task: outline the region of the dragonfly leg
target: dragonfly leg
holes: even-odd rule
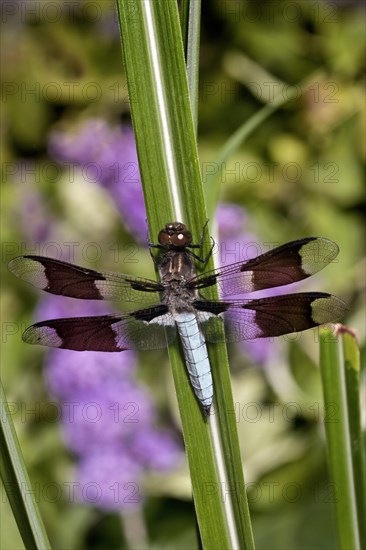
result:
[[[200,262],[204,265],[206,265],[212,254],[215,245],[215,241],[211,236],[211,240],[212,244],[210,249],[207,255],[203,258],[195,254],[191,251],[189,251],[190,255]],[[209,222],[209,220],[207,220],[203,227],[201,238],[199,243],[197,244],[192,244],[188,247],[186,248],[191,248],[202,249],[202,248],[204,244],[206,228]]]
[[[159,259],[153,254],[152,249],[165,250],[166,247],[163,246],[159,244],[153,244],[155,243],[148,242],[148,246],[150,255],[155,265],[156,265],[159,263]]]

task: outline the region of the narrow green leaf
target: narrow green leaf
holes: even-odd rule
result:
[[[207,219],[204,205],[193,119],[191,110],[181,31],[176,0],[135,1],[118,0],[118,5],[124,57],[131,102],[131,107],[151,238],[155,241],[158,232],[166,223],[175,220],[185,222],[192,231],[195,243],[199,241],[203,226]],[[179,341],[169,349],[182,423],[184,439],[189,462],[195,505],[204,548],[253,548],[253,542],[235,423],[234,409],[225,346],[214,346],[209,350],[213,373],[215,394],[217,403],[216,415],[206,421],[191,389]],[[207,238],[203,255],[208,251],[210,244]],[[213,268],[212,259],[207,268]]]
[[[267,104],[257,111],[250,119],[243,122],[224,144],[220,150],[215,160],[218,170],[214,173],[207,175],[204,190],[208,215],[212,217],[216,208],[220,193],[220,171],[219,167],[229,159],[255,130],[270,116],[289,101],[297,97],[299,89],[304,91],[315,83],[320,75],[320,71],[316,71],[308,77],[293,87],[281,83],[280,89],[271,102]],[[282,93],[284,89],[287,93]]]
[[[181,29],[183,47],[186,57],[187,51],[188,36],[189,14],[191,0],[182,0],[179,4],[179,13]]]
[[[0,396],[1,418],[0,445],[1,450],[0,471],[2,480],[16,521],[25,546],[27,548],[46,549],[51,548],[35,499],[35,493],[32,488],[26,469],[11,416],[5,396],[3,387],[0,380]]]
[[[348,405],[347,396],[345,365],[343,360],[342,343],[339,332],[335,335],[332,329],[328,327],[320,328],[320,363],[324,397],[325,417],[325,423],[330,473],[336,496],[335,508],[339,541],[341,550],[360,549],[356,495],[355,490],[350,425],[351,412]],[[335,411],[335,415],[327,415],[327,411]]]
[[[344,359],[346,382],[347,400],[349,412],[349,426],[354,476],[354,483],[356,495],[358,518],[358,523],[360,531],[359,535],[362,542],[361,547],[366,547],[366,467],[365,448],[362,430],[361,418],[360,385],[360,356],[359,347],[355,335],[350,331],[341,329]]]
[[[187,3],[189,5],[187,14],[187,9],[186,7],[184,14],[188,22],[182,26],[183,41],[185,37],[184,33],[186,28],[186,42],[184,46],[186,54],[186,59],[187,75],[189,94],[191,103],[191,107],[195,130],[197,133],[198,115],[198,102],[199,80],[199,57],[200,35],[201,7],[201,0],[190,0],[187,2],[184,0],[182,7]],[[181,18],[181,25],[182,23],[182,16]]]

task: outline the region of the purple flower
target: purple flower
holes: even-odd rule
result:
[[[51,349],[46,356],[46,377],[50,391],[61,403],[63,433],[68,446],[77,455],[76,483],[78,500],[106,509],[117,509],[125,511],[141,506],[143,500],[139,485],[146,469],[167,470],[175,467],[183,455],[172,433],[159,431],[155,428],[156,412],[148,393],[133,380],[137,358],[135,350],[118,353],[78,352],[67,350]],[[92,121],[81,129],[80,137],[55,132],[51,146],[63,162],[79,162],[81,168],[86,167],[93,169],[100,175],[100,182],[111,194],[133,229],[135,223],[142,241],[146,241],[146,225],[141,183],[139,179],[136,151],[131,128],[123,132],[120,128],[112,129],[104,121]],[[37,320],[109,314],[114,312],[104,301],[80,300],[43,293],[35,314]],[[38,191],[29,186],[17,214],[26,235],[31,235],[36,243],[43,244],[51,235],[56,244],[58,240],[53,228],[53,222]],[[117,162],[124,153],[126,163]]]
[[[217,215],[219,238],[220,242],[219,249],[219,255],[220,265],[224,266],[235,262],[246,261],[264,252],[261,248],[256,237],[248,231],[247,227],[248,221],[245,211],[239,206],[230,204],[220,204],[217,210]],[[262,364],[266,362],[270,355],[270,345],[274,343],[267,338],[248,340],[239,342],[239,346],[243,352],[251,358],[256,364]],[[266,296],[273,295],[273,291],[261,291],[262,297]],[[232,324],[236,322],[235,311],[232,315]],[[223,286],[224,294],[226,286],[224,281]],[[241,292],[238,297],[243,298],[243,294]],[[245,298],[250,297],[249,292]],[[235,296],[230,296],[230,298],[235,298]]]
[[[135,371],[137,357],[135,352],[131,351],[125,351],[121,353],[79,352],[67,350],[51,350],[48,354],[46,360],[46,376],[50,392],[62,399],[77,399],[81,395],[97,388],[101,391],[105,384],[109,384],[122,385],[123,380],[133,375]]]
[[[101,180],[103,183],[113,176],[113,165],[116,158],[115,146],[120,140],[122,133],[118,127],[112,129],[103,119],[89,119],[73,131],[67,132],[58,130],[53,132],[50,137],[49,146],[49,154],[61,163],[76,162],[82,166],[95,164],[96,174],[99,170]]]
[[[165,431],[159,431],[148,426],[135,431],[134,435],[131,441],[131,450],[138,462],[142,464],[146,467],[155,470],[168,470],[173,468],[183,459],[181,446],[175,441],[170,433]]]
[[[132,511],[140,507],[144,499],[141,490],[140,481],[143,471],[139,463],[126,453],[123,445],[106,445],[93,454],[88,453],[78,462],[76,474],[77,481],[77,497],[79,501],[88,503],[103,509],[112,510]]]
[[[119,508],[126,510],[141,504],[142,498],[138,484],[146,469],[162,471],[175,467],[182,457],[182,451],[170,432],[158,431],[154,426],[156,415],[153,404],[147,392],[135,383],[131,376],[136,362],[136,355],[134,351],[117,353],[77,352],[66,350],[50,350],[46,360],[46,375],[51,392],[60,400],[62,409],[62,427],[66,444],[78,456],[77,476],[78,498],[96,506],[107,509]],[[81,315],[97,315],[105,312],[107,305],[96,301],[82,301],[48,294],[37,309],[37,318],[42,319]],[[127,498],[138,493],[138,500]]]
[[[52,235],[53,228],[52,225],[52,219],[45,205],[42,195],[35,184],[37,169],[30,161],[22,161],[17,164],[16,171],[13,178],[14,188],[18,198],[13,214],[14,222],[19,228],[23,235],[26,235],[31,248],[38,245],[49,239]]]
[[[112,4],[107,12],[103,13],[102,18],[97,21],[95,28],[97,33],[99,33],[102,39],[107,40],[115,40],[120,39],[120,32],[118,23],[118,19],[117,12]]]
[[[264,252],[260,245],[256,236],[248,231],[248,218],[243,208],[233,204],[220,203],[217,209],[217,218],[219,237],[219,261],[222,266],[228,265],[235,262],[246,261],[255,257]]]
[[[44,208],[44,207],[41,195],[36,189],[31,189],[27,188],[23,195],[23,199],[19,205],[19,222],[20,222],[23,234],[27,235],[28,239],[32,242],[38,243],[43,242],[50,238],[51,232],[51,220]]]
[[[68,350],[52,349],[46,356],[46,377],[51,393],[60,398],[70,398],[95,387],[101,387],[106,382],[117,383],[133,375],[137,359],[136,351],[126,351],[119,353],[103,353],[90,351],[78,352]],[[62,296],[47,295],[39,304],[35,313],[35,317],[39,321],[59,318],[108,314],[113,312],[105,303],[91,300],[84,301]]]
[[[87,316],[96,315],[104,315],[114,313],[110,306],[103,301],[91,300],[81,300],[64,296],[62,296],[42,293],[42,298],[37,307],[35,313],[35,317],[37,321],[42,321],[47,319],[51,319],[67,317]]]
[[[91,119],[83,123],[75,132],[54,131],[51,135],[49,145],[50,155],[60,163],[77,162],[83,170],[83,175],[98,181],[109,192],[122,216],[123,222],[136,239],[145,244],[147,232],[146,215],[136,148],[132,127],[111,127],[103,119]]]
[[[68,399],[64,399],[62,403],[63,415],[62,419],[65,437],[69,447],[80,456],[93,452],[106,445],[116,444],[140,429],[144,426],[151,424],[154,420],[155,414],[153,406],[147,392],[130,381],[122,380],[118,383],[106,383],[100,387],[96,387],[72,396]]]
[[[216,216],[219,232],[220,240],[224,240],[231,239],[235,236],[242,235],[247,225],[247,216],[243,208],[234,204],[224,203],[220,203],[217,208],[216,212]]]

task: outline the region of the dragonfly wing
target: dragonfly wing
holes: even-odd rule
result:
[[[156,302],[159,298],[158,294],[162,288],[160,283],[148,279],[110,272],[99,272],[47,257],[27,255],[14,258],[9,264],[9,268],[12,273],[36,287],[52,294],[82,299],[103,300],[121,300],[131,302]]]
[[[217,284],[219,288],[221,296],[226,296],[272,288],[293,283],[309,277],[322,269],[336,258],[339,250],[337,245],[328,239],[312,237],[290,242],[245,262],[238,262],[200,275],[188,281],[187,286],[191,288],[202,289]]]
[[[255,300],[218,302],[196,301],[194,306],[203,313],[201,319],[205,321],[201,326],[207,341],[212,342],[224,341],[219,333],[217,320],[215,316],[219,315],[225,322],[225,341],[234,342],[258,338],[273,337],[309,329],[325,323],[330,323],[339,320],[347,310],[346,304],[335,296],[324,293],[312,292],[286,295]]]
[[[139,350],[158,349],[165,347],[174,340],[176,331],[174,321],[166,306],[161,304],[151,308],[136,311],[130,314],[58,319],[39,322],[28,328],[23,335],[23,340],[30,344],[38,344],[46,346],[79,351],[95,351],[114,352],[135,349]]]

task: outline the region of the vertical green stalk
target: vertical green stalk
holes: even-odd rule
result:
[[[360,353],[359,348],[355,334],[343,327],[341,328],[345,376],[350,438],[352,461],[353,465],[354,481],[358,518],[359,534],[361,543],[361,547],[366,547],[366,451],[361,419],[362,412],[360,394],[361,394],[360,377],[361,368],[360,363]]]
[[[198,104],[199,82],[199,60],[200,38],[201,6],[201,0],[182,0],[180,16],[183,42],[184,49],[186,58],[187,76],[189,93],[191,105],[192,115],[196,132],[197,134],[198,116]]]
[[[347,386],[346,368],[343,343],[341,337],[343,331],[338,329],[336,336],[331,328],[320,328],[320,362],[324,396],[325,418],[325,423],[330,471],[330,475],[334,486],[336,497],[335,508],[339,541],[341,550],[357,549],[361,548],[358,520],[355,476],[354,467],[354,444],[352,444],[350,426],[359,423],[354,416],[355,412],[348,401],[348,396],[351,392],[359,398],[359,390],[353,382],[354,387],[352,391]],[[359,433],[357,437],[357,447],[362,444]],[[336,411],[336,416],[326,414],[329,410]]]
[[[194,123],[191,110],[181,31],[176,0],[118,0],[122,42],[133,119],[151,238],[168,222],[177,219],[186,223],[192,231],[195,242],[198,242],[206,218],[199,167]],[[209,351],[213,374],[216,403],[215,411],[216,417],[208,422],[203,415],[191,388],[178,340],[169,350],[180,411],[187,454],[189,462],[195,506],[204,548],[254,548],[235,423],[234,409],[225,347],[221,345],[210,346]],[[215,422],[217,437],[226,453],[217,460],[213,426]],[[203,256],[211,244],[207,240]],[[231,515],[227,513],[229,500],[232,511]],[[208,267],[213,268],[212,260]]]
[[[0,474],[16,521],[23,541],[26,548],[39,549],[46,550],[51,548],[37,505],[35,492],[32,488],[24,462],[23,456],[21,451],[1,381],[0,382],[0,418],[1,422],[0,429]]]
[[[198,115],[199,68],[200,31],[201,9],[201,4],[200,0],[184,0],[181,7],[181,22],[183,41],[186,54],[187,79],[193,119],[196,133],[197,135]],[[208,421],[208,425],[210,432],[210,437],[216,462],[217,472],[221,487],[230,487],[228,472],[225,461],[224,442],[220,432],[220,426],[216,415],[211,415]],[[224,504],[231,544],[232,549],[240,547],[232,500],[228,494],[224,500]],[[247,502],[245,504],[248,523],[250,524],[249,512]],[[246,494],[244,498],[246,500]]]

